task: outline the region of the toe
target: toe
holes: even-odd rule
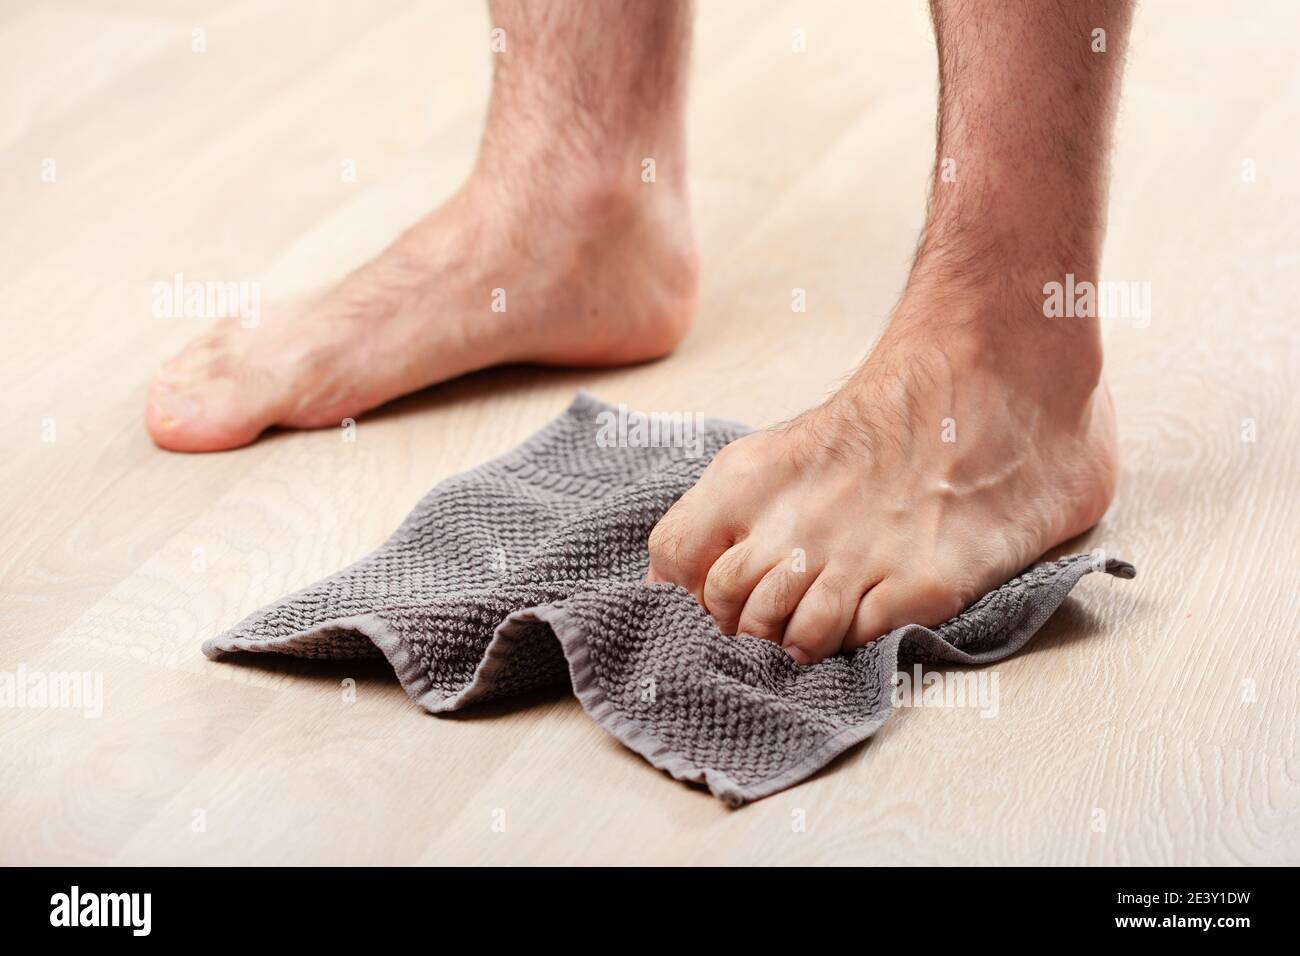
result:
[[[897,617],[898,601],[891,581],[885,581],[870,590],[862,597],[856,610],[844,646],[845,650],[855,650],[889,633],[894,627],[892,621]]]
[[[753,490],[758,472],[752,463],[753,456],[742,447],[751,435],[723,447],[704,471],[695,485],[673,505],[652,531],[649,541],[650,565],[647,580],[675,583],[692,592],[702,604],[706,577],[718,558],[734,544],[748,526],[755,497]]]
[[[751,592],[739,617],[737,628],[738,632],[781,643],[787,621],[819,573],[821,567],[806,567],[787,558],[767,572]]]
[[[800,664],[816,663],[836,653],[841,649],[863,590],[863,585],[855,583],[852,577],[833,572],[828,569],[820,574],[799,602],[785,629],[783,648]]]
[[[703,589],[703,606],[714,617],[723,633],[736,634],[741,613],[756,586],[776,563],[776,559],[756,551],[750,544],[743,542],[728,549],[708,570]]]
[[[707,573],[713,564],[733,543],[729,526],[721,520],[720,515],[705,499],[691,491],[679,500],[663,517],[651,532],[648,544],[650,563],[647,581],[677,584],[689,590],[703,603],[703,589]]]
[[[221,381],[184,384],[158,379],[151,385],[145,419],[150,436],[159,447],[173,451],[192,452],[215,451],[239,447],[251,443],[273,422],[274,417],[268,414],[254,391],[234,387],[234,383]]]
[[[959,585],[954,581],[931,575],[901,575],[887,578],[863,596],[855,613],[844,650],[854,650],[905,625],[916,623],[930,628],[941,624],[960,612],[965,605]]]

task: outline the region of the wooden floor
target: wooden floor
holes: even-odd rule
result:
[[[1135,582],[1088,579],[1028,651],[1000,666],[1001,715],[986,721],[974,710],[911,709],[815,780],[737,812],[660,774],[599,730],[563,692],[446,720],[422,714],[384,668],[212,664],[199,643],[259,606],[368,552],[434,482],[512,446],[560,410],[579,386],[642,409],[691,409],[764,425],[819,399],[870,345],[899,290],[920,222],[933,139],[934,55],[922,2],[706,0],[699,11],[691,119],[694,203],[706,255],[705,305],[681,352],[657,365],[605,372],[503,370],[435,388],[361,420],[353,444],[333,431],[275,435],[244,451],[185,457],[155,450],[141,426],[144,389],[153,368],[203,324],[152,316],[152,283],[174,277],[259,281],[270,299],[321,280],[366,255],[454,188],[471,163],[488,87],[487,15],[470,2],[265,3],[260,0],[51,0],[0,6],[0,312],[4,329],[0,670],[102,674],[103,716],[31,707],[0,710],[0,863],[601,862],[1199,864],[1300,863],[1300,543],[1300,314],[1300,7],[1288,0],[1146,0],[1137,18],[1116,158],[1106,276],[1152,284],[1153,321],[1107,323],[1108,371],[1121,414],[1124,472],[1113,512],[1085,541],[1138,564]],[[808,312],[791,314],[794,287],[807,289]],[[807,52],[791,53],[793,29],[806,30]],[[346,677],[357,679],[356,703],[341,699]]]

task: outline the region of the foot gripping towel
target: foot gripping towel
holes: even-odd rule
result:
[[[894,674],[916,662],[970,665],[1000,660],[1024,646],[1085,574],[1095,570],[1130,579],[1132,565],[1082,554],[1034,566],[936,629],[908,625],[857,651],[801,668],[776,645],[753,637],[723,635],[688,592],[666,584],[645,585],[648,536],[659,518],[697,479],[714,453],[748,429],[732,423],[706,420],[685,440],[658,447],[606,440],[618,410],[582,393],[563,414],[511,452],[434,487],[381,547],[352,566],[258,611],[202,647],[211,659],[236,652],[270,652],[312,658],[387,657],[411,699],[434,714],[548,685],[568,682],[588,714],[632,750],[679,780],[700,783],[735,807],[794,785],[879,728],[893,711]]]

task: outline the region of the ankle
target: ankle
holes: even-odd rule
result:
[[[606,143],[598,151],[555,142],[536,142],[508,150],[490,145],[487,137],[465,189],[509,218],[546,219],[552,223],[571,224],[586,232],[603,232],[629,219],[660,210],[684,217],[687,200],[684,151],[679,146],[639,147]]]
[[[949,280],[927,273],[914,273],[881,343],[904,349],[932,347],[942,350],[956,368],[985,369],[998,378],[1040,395],[1053,394],[1069,405],[1083,404],[1102,381],[1103,355],[1099,321],[1094,317],[1067,317],[1052,310],[1050,284],[1065,282],[1065,276],[1052,274],[1047,267],[1020,265],[1010,272],[988,276],[977,282],[971,275]]]
[[[614,364],[657,358],[673,350],[688,333],[698,304],[700,283],[699,258],[683,182],[675,175],[642,180],[639,165],[625,155],[574,150],[565,160],[540,157],[537,143],[511,154],[486,149],[456,200],[462,206],[460,218],[478,224],[477,259],[495,270],[504,261],[512,269],[524,262],[534,302],[554,303],[557,313],[572,317],[585,327],[580,349],[563,336],[556,338],[553,324],[537,323],[535,342],[527,335],[516,341],[532,360]],[[441,225],[433,218],[423,227],[438,233]]]

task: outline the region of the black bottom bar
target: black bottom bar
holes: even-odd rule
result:
[[[1048,943],[1098,937],[1181,943],[1194,936],[1231,945],[1253,931],[1290,931],[1297,914],[1289,892],[1295,883],[1294,869],[1073,869],[713,871],[694,873],[624,870],[615,875],[576,870],[547,880],[535,872],[439,871],[407,869],[33,869],[5,870],[8,884],[0,899],[7,939],[76,937],[77,943],[142,943],[147,940],[249,943],[273,938],[332,946],[428,937],[428,944],[485,926],[492,941],[515,932],[540,933],[584,913],[598,925],[623,925],[629,933],[673,939],[699,918],[737,949],[755,932],[754,944],[770,948],[773,921],[788,931],[807,919],[820,937],[828,914],[847,932],[864,916],[868,927],[880,920],[923,934],[963,934],[974,942],[992,930],[1000,940]],[[545,923],[529,923],[529,913],[538,913]]]

